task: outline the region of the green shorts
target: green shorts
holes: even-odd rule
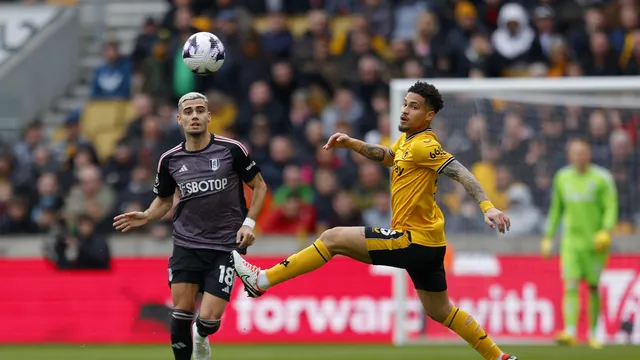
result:
[[[597,285],[599,282],[601,274],[605,267],[608,259],[608,253],[599,253],[592,250],[570,251],[561,251],[560,258],[562,277],[565,280],[584,280],[590,285]]]

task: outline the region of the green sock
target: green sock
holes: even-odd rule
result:
[[[598,324],[598,318],[601,310],[600,295],[597,286],[595,287],[590,287],[589,294],[589,320],[590,332],[591,330],[590,336],[595,336],[596,328]]]
[[[579,295],[577,283],[578,282],[570,281],[565,284],[565,290],[563,302],[563,311],[565,327],[565,330],[569,335],[574,336],[576,335],[576,331],[577,321],[579,314]]]

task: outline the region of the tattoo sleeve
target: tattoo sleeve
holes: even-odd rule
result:
[[[371,160],[378,162],[382,162],[384,160],[385,156],[386,149],[384,147],[376,145],[368,144],[364,143],[357,151],[358,153],[366,157]]]
[[[441,173],[460,183],[472,198],[479,203],[489,199],[476,178],[472,175],[470,171],[456,160],[454,160],[441,171]]]

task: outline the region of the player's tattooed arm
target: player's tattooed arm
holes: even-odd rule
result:
[[[443,174],[460,183],[472,198],[479,203],[488,200],[488,197],[478,181],[469,170],[456,160],[454,160],[446,166],[441,172]]]
[[[264,202],[267,192],[267,186],[263,178],[260,173],[257,173],[253,179],[246,184],[252,189],[252,193],[249,210],[247,216],[248,217],[254,220],[258,218],[260,212]]]
[[[373,161],[375,161],[387,166],[393,166],[395,154],[393,153],[391,149],[384,146],[367,143],[359,141],[362,143],[354,147],[354,151]]]

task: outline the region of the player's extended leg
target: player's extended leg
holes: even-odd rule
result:
[[[369,255],[363,227],[337,227],[325,231],[312,245],[289,257],[267,270],[262,270],[243,259],[237,252],[233,251],[235,270],[242,281],[249,296],[254,297],[260,296],[270,287],[286,281],[303,274],[316,270],[325,264],[335,255],[343,255],[365,263],[372,263]]]
[[[561,252],[560,258],[562,275],[564,285],[563,306],[564,331],[560,332],[557,337],[558,344],[563,345],[572,345],[576,343],[576,333],[577,325],[580,309],[579,286],[582,275],[580,260],[580,254],[572,250],[566,250]]]
[[[596,332],[598,324],[598,320],[601,309],[601,303],[599,289],[599,283],[601,274],[605,267],[608,260],[608,253],[602,253],[594,252],[589,254],[589,258],[586,262],[586,279],[589,286],[589,313],[589,327],[590,331],[589,338],[589,345],[595,349],[599,349],[603,347],[598,340]]]
[[[171,292],[174,309],[172,314],[171,329],[171,344],[174,354],[175,360],[190,360],[192,355],[193,345],[191,331],[191,326],[194,316],[195,302],[199,287],[196,283],[171,283]]]

